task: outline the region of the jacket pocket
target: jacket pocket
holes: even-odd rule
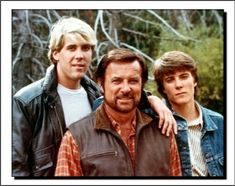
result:
[[[47,173],[46,169],[49,169],[53,167],[53,161],[51,157],[52,149],[53,148],[50,147],[43,149],[35,152],[35,156],[34,161],[33,168],[32,172],[36,175],[41,176],[48,174]]]
[[[123,158],[120,157],[117,151],[113,150],[115,151],[108,151],[98,152],[90,154],[87,154],[81,158],[81,162],[84,176],[116,176],[121,174],[119,173],[123,173],[123,175],[126,175],[126,162],[125,164]]]
[[[86,159],[89,158],[87,159],[93,158],[97,158],[107,156],[111,156],[111,157],[119,155],[118,154],[118,152],[114,150],[112,151],[107,151],[94,153],[90,153],[85,155],[86,156],[81,157],[81,159]]]
[[[224,176],[224,158],[223,154],[218,154],[216,157],[215,155],[216,159],[217,169],[212,170],[212,174],[210,175],[215,176]]]

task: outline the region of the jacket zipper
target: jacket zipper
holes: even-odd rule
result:
[[[55,110],[56,116],[59,123],[60,130],[61,134],[61,137],[63,137],[63,132],[61,122],[58,115],[57,110],[55,105],[50,106]]]

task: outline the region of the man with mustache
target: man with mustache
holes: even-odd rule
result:
[[[143,88],[148,76],[148,72],[147,67],[143,58],[130,50],[121,48],[109,51],[102,59],[99,64],[95,75],[98,83],[104,95],[104,101],[97,110],[81,120],[70,125],[62,140],[58,155],[56,171],[55,176],[181,176],[181,171],[180,162],[175,139],[172,132],[169,138],[162,134],[156,124],[160,121],[158,117],[152,118],[140,111],[137,107],[140,101]]]

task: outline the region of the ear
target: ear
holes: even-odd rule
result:
[[[59,52],[56,50],[55,49],[52,53],[52,55],[54,59],[54,60],[58,61],[59,57]]]
[[[195,88],[197,86],[197,82],[195,82],[194,85]]]
[[[104,94],[104,90],[102,85],[101,87],[100,85],[101,93]]]
[[[104,90],[103,85],[101,79],[99,79],[98,78],[97,83],[99,86],[102,94],[104,94]]]

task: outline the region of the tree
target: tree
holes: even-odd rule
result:
[[[222,113],[223,111],[223,76],[224,78],[223,69],[223,29],[224,25],[223,18],[224,12],[217,10],[13,10],[12,17],[12,68],[13,94],[22,87],[43,77],[45,74],[46,69],[49,65],[49,61],[47,58],[49,30],[54,22],[63,16],[72,16],[77,17],[85,21],[93,27],[97,35],[98,41],[93,60],[88,71],[88,75],[92,78],[93,73],[101,56],[112,48],[119,47],[125,47],[130,49],[143,55],[147,62],[150,72],[155,59],[164,52],[171,50],[180,50],[186,52],[199,61],[200,83],[201,88],[198,99],[206,106]],[[153,80],[152,75],[146,87],[151,90],[154,94],[157,94],[155,84],[150,80]]]

